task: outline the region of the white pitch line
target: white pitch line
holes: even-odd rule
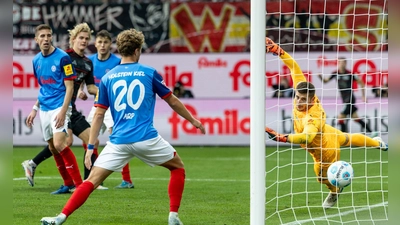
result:
[[[323,216],[311,219],[295,221],[288,223],[282,225],[294,225],[307,223],[313,221],[325,221],[325,220],[333,217],[344,216],[350,214],[355,214],[353,213],[369,210],[375,208],[384,206],[388,206],[388,202],[387,201],[382,203],[371,205],[371,206],[359,208],[354,210],[350,210],[335,214]]]
[[[186,181],[190,181],[207,182],[250,182],[250,180],[246,180],[230,179],[194,179],[186,178]],[[168,181],[170,180],[169,177],[167,178],[131,178],[134,180],[145,180],[164,181]],[[50,177],[52,176],[44,177],[36,177],[35,175],[34,179],[44,180],[53,179],[57,179],[62,178],[57,176]],[[24,177],[19,177],[17,178],[13,178],[13,181],[18,181],[25,180],[28,178]],[[122,178],[113,177],[109,177],[107,179],[115,180],[119,180]]]
[[[186,181],[203,182],[250,182],[250,180],[230,179],[198,179],[186,178]],[[168,178],[132,178],[135,180],[143,180],[160,181],[169,180],[169,176]],[[58,179],[62,177],[56,176],[42,176],[36,177],[35,175],[35,180],[37,179],[41,180]],[[297,183],[318,183],[314,180],[308,179],[308,181],[302,180],[295,180],[292,182]],[[13,181],[17,181],[26,180],[26,177],[20,177],[16,178],[13,178]],[[383,182],[377,181],[370,181],[367,183],[375,184],[380,184]],[[119,180],[122,178],[116,177],[109,177],[107,179],[115,180]],[[267,180],[267,183],[275,183],[278,181],[274,180]],[[366,183],[365,181],[359,181],[357,180],[352,182],[362,183]],[[281,184],[290,183],[290,181],[281,182],[278,183]],[[384,182],[382,183],[386,183],[388,182]]]

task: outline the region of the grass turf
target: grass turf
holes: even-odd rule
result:
[[[358,220],[365,224],[385,224],[387,216],[387,206],[383,203],[387,202],[387,154],[374,149],[342,150],[342,159],[353,163],[356,177],[351,186],[347,188],[339,199],[337,208],[324,211],[320,206],[328,191],[325,187],[316,182],[312,168],[312,159],[305,150],[281,148],[279,152],[273,147],[267,147],[266,152],[267,156],[266,195],[266,224],[283,224],[298,221],[292,224],[358,224]],[[180,217],[185,225],[242,225],[250,223],[250,170],[249,147],[176,147],[185,164],[187,180],[180,210]],[[169,171],[160,167],[151,168],[137,159],[133,159],[130,164],[131,176],[136,188],[127,190],[112,189],[121,182],[121,173],[113,173],[103,184],[111,189],[107,190],[95,190],[84,205],[69,217],[66,224],[119,225],[125,224],[148,225],[167,224],[169,206],[167,190],[169,178]],[[13,191],[14,225],[39,224],[42,216],[54,216],[59,213],[71,194],[52,196],[50,192],[58,189],[62,182],[53,159],[46,160],[36,170],[34,188],[30,187],[25,179],[21,164],[23,160],[31,158],[42,149],[37,147],[15,147],[13,159],[14,170]],[[81,147],[72,147],[80,166],[83,164],[83,153]]]

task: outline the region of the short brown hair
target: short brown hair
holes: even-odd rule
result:
[[[117,48],[120,55],[123,56],[129,56],[133,55],[136,49],[141,49],[144,42],[144,37],[143,33],[132,28],[131,29],[125,30],[118,34],[116,41]]]
[[[299,82],[297,85],[296,90],[301,94],[308,94],[308,97],[313,98],[315,95],[315,91],[316,93],[315,87],[312,83],[304,81],[305,82]]]
[[[50,30],[52,34],[52,28],[51,29],[50,25],[46,24],[41,24],[39,25],[35,28],[35,36],[37,36],[37,33],[41,30],[45,30],[43,29]]]
[[[97,33],[95,37],[97,38],[100,37],[109,39],[111,42],[112,38],[111,40],[111,35],[108,31],[103,29],[104,30],[102,30],[98,32]]]

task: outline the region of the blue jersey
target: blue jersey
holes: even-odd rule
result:
[[[48,111],[56,109],[63,105],[66,91],[64,80],[72,80],[76,77],[74,68],[73,68],[71,60],[68,54],[64,51],[58,48],[54,48],[56,49],[50,54],[45,56],[44,57],[40,51],[33,59],[33,68],[34,74],[38,81],[40,88],[38,98],[41,110],[44,111]]]
[[[98,59],[98,55],[97,53],[90,56],[89,57],[93,64],[93,73],[95,81],[95,84],[98,88],[101,79],[105,74],[115,67],[115,66],[120,64],[121,59],[114,54],[111,53],[109,58],[105,60],[100,60]]]
[[[113,131],[110,137],[110,142],[116,144],[127,144],[147,140],[159,135],[153,125],[153,120],[156,98],[156,94],[162,98],[166,98],[172,94],[171,90],[166,86],[161,75],[153,68],[139,63],[130,63],[128,64],[121,64],[117,66],[105,75],[101,80],[99,87],[99,91],[96,97],[95,106],[100,107],[105,109],[110,108],[114,124]]]

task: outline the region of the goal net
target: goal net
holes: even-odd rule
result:
[[[296,1],[267,2],[266,35],[276,42],[296,60],[308,80],[315,85],[317,95],[325,109],[326,123],[339,129],[345,129],[352,133],[362,133],[370,137],[379,136],[386,142],[388,141],[388,100],[387,95],[388,59],[387,0],[369,1],[362,0],[336,1],[304,1]],[[374,148],[356,147],[341,148],[340,159],[352,164],[355,176],[352,184],[344,189],[334,207],[329,209],[323,209],[322,204],[329,193],[329,188],[317,181],[317,176],[314,172],[314,162],[309,153],[298,145],[290,145],[272,141],[267,138],[266,157],[266,224],[380,224],[388,221],[388,153]],[[267,53],[266,60],[267,91],[266,96],[266,125],[280,133],[293,133],[293,92],[290,71],[278,57]],[[346,68],[363,82],[358,82],[355,78],[351,84],[355,100],[350,107],[352,113],[356,110],[359,119],[348,116],[342,119],[339,116],[346,106],[339,90],[339,85],[346,77],[335,76],[325,84],[322,80],[327,80],[338,70],[340,58],[346,58]],[[363,102],[363,91],[364,89],[367,102]]]

